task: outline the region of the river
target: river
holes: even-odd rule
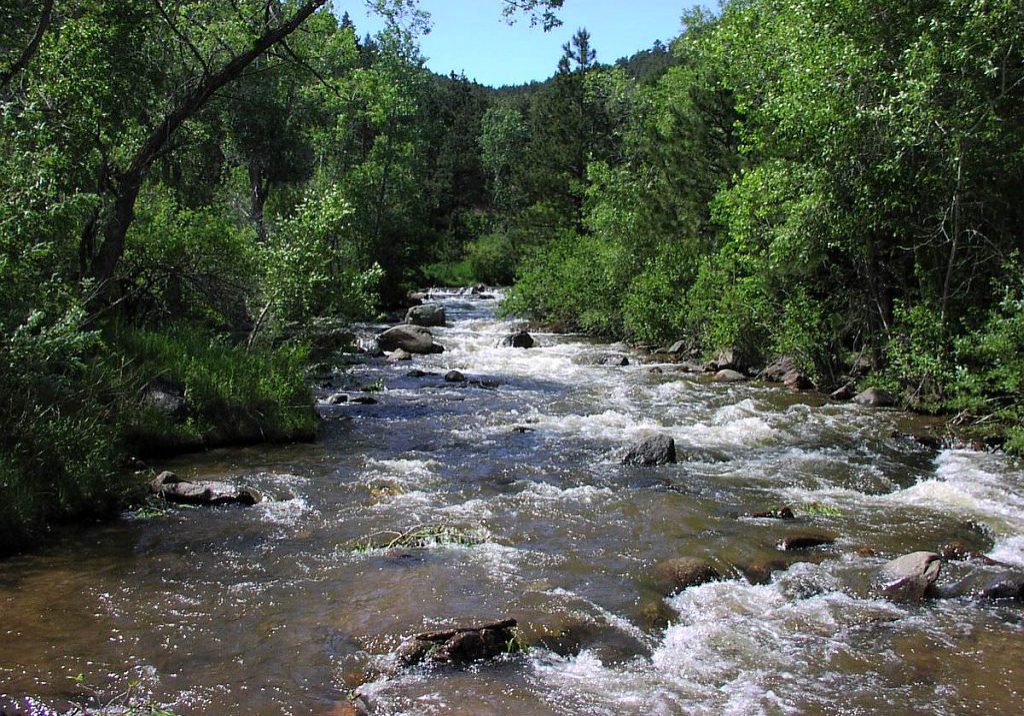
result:
[[[356,686],[375,714],[984,714],[1019,713],[1024,699],[1024,618],[1019,604],[982,604],[967,597],[900,606],[879,599],[870,585],[880,566],[893,557],[960,539],[1005,563],[1024,569],[1024,468],[1002,456],[959,450],[936,451],[894,434],[915,420],[899,412],[869,409],[752,383],[722,385],[637,359],[626,367],[594,364],[603,353],[628,350],[572,336],[537,335],[541,347],[528,350],[497,347],[513,326],[495,317],[496,302],[441,293],[450,326],[434,332],[447,352],[398,365],[372,361],[337,376],[342,389],[368,388],[377,404],[322,407],[327,418],[318,444],[215,451],[162,464],[187,477],[224,479],[255,486],[274,498],[251,508],[178,508],[84,530],[0,565],[0,705],[43,714],[81,700],[89,686],[108,699],[122,689],[186,715],[346,713],[340,706]],[[426,668],[392,671],[386,657],[406,634],[507,617],[518,618],[525,642],[549,644],[466,669]],[[650,578],[657,563],[679,556],[708,558],[726,578],[664,598]],[[647,469],[620,465],[622,451],[651,430],[674,436],[680,463]],[[456,528],[462,539],[421,548],[382,549],[383,531],[405,531],[426,524]],[[835,543],[793,556],[777,551],[782,537],[810,529],[836,536]],[[781,560],[793,563],[763,584],[750,584],[741,570]],[[990,568],[951,562],[943,567],[942,585]],[[744,515],[789,504],[799,519],[787,522]],[[474,383],[446,383],[441,375],[408,376],[413,368],[441,373],[458,368]],[[576,648],[556,649],[551,635],[569,635]]]

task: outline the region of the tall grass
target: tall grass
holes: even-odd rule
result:
[[[250,351],[198,332],[179,331],[170,334],[137,330],[119,333],[115,338],[118,349],[127,359],[141,386],[136,403],[135,417],[124,430],[126,448],[148,455],[232,444],[309,440],[315,437],[317,424],[310,389],[304,380],[308,354],[304,348],[289,346]],[[182,390],[187,406],[187,417],[177,420],[147,403],[145,387],[156,382],[177,386]]]

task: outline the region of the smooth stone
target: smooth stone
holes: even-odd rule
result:
[[[879,573],[879,585],[882,595],[894,602],[918,602],[922,600],[937,579],[941,570],[941,559],[938,554],[925,551],[918,551],[887,562]]]
[[[645,466],[653,466],[677,463],[677,459],[674,439],[669,436],[660,434],[650,436],[631,446],[622,460],[624,465]]]

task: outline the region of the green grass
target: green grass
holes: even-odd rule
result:
[[[135,416],[125,430],[125,445],[144,454],[156,454],[224,445],[307,440],[315,438],[317,422],[310,390],[304,378],[308,355],[303,348],[287,347],[249,351],[198,333],[163,334],[150,331],[133,331],[117,335],[116,344],[142,385],[157,381],[181,387],[187,406],[187,417],[177,420],[146,404],[144,391],[137,398]]]

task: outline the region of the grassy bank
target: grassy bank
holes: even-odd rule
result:
[[[6,370],[0,376],[5,403],[0,422],[0,555],[21,549],[60,523],[85,523],[115,515],[146,478],[130,469],[132,458],[144,458],[223,445],[308,440],[315,438],[317,421],[306,379],[307,350],[291,346],[250,352],[202,333],[134,331],[101,336],[71,322],[49,326],[30,336],[11,336],[4,344]],[[156,387],[166,398],[156,399]]]

